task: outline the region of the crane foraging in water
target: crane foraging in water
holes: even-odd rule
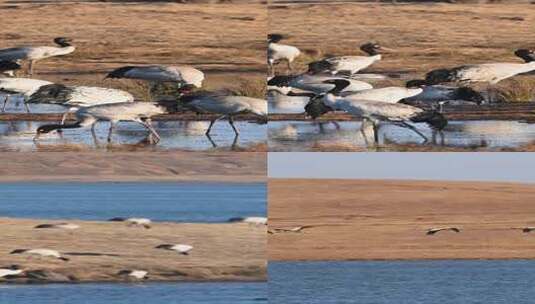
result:
[[[259,116],[262,123],[267,122],[267,100],[243,96],[233,96],[214,94],[202,94],[198,95],[185,95],[180,98],[180,102],[187,108],[200,113],[212,113],[221,115],[216,118],[211,120],[210,124],[205,133],[208,137],[215,122],[226,117],[236,136],[239,136],[239,130],[235,127],[233,117],[238,114],[251,113]]]
[[[361,128],[361,132],[366,140],[365,130],[371,126],[373,129],[374,140],[377,145],[379,140],[378,133],[378,122],[385,121],[412,130],[420,136],[427,142],[428,138],[408,122],[419,123],[427,123],[432,129],[440,132],[447,124],[447,120],[439,113],[435,111],[426,111],[422,109],[408,105],[371,100],[363,100],[359,98],[355,98],[351,95],[347,96],[340,96],[338,95],[344,87],[348,85],[348,81],[344,80],[334,80],[326,82],[335,84],[335,88],[330,91],[326,94],[319,95],[311,100],[305,108],[306,112],[314,118],[328,112],[337,110],[346,112],[355,116],[363,119]]]
[[[29,46],[4,49],[0,49],[0,61],[6,61],[29,60],[29,65],[28,74],[33,75],[34,66],[38,60],[40,60],[52,57],[66,55],[71,53],[75,51],[75,47],[71,45],[72,40],[68,38],[63,37],[59,37],[54,39],[54,43],[56,43],[59,47],[45,46],[41,46],[33,47]]]
[[[80,109],[75,112],[77,120],[74,124],[49,124],[38,127],[35,135],[34,140],[38,140],[41,135],[55,130],[62,129],[82,128],[91,126],[91,130],[93,137],[96,143],[96,136],[94,128],[96,123],[100,121],[109,121],[110,123],[107,140],[111,142],[113,130],[116,124],[122,121],[132,121],[140,124],[147,128],[154,137],[159,141],[160,137],[151,124],[151,117],[155,115],[167,113],[169,109],[165,104],[146,102],[122,102],[124,103],[105,104],[86,107]]]
[[[129,103],[134,102],[134,98],[132,94],[122,90],[98,87],[80,86],[68,86],[60,84],[50,84],[39,87],[39,89],[31,95],[27,101],[27,103],[44,104],[54,104],[69,108],[63,115],[60,123],[63,124],[69,112],[75,111],[81,108],[86,107],[108,104],[125,103]]]
[[[24,105],[28,114],[30,111],[29,107],[26,102],[30,97],[34,93],[42,86],[52,84],[52,82],[47,81],[28,78],[0,78],[0,92],[5,94],[2,108],[2,112],[4,112],[8,101],[11,95],[16,95],[20,94],[23,95],[24,101]]]

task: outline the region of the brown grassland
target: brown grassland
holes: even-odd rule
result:
[[[160,281],[261,280],[266,279],[266,230],[264,226],[253,226],[246,224],[197,224],[155,223],[151,229],[136,227],[127,227],[124,223],[108,222],[73,221],[82,227],[72,232],[55,229],[33,229],[36,224],[55,222],[23,219],[0,218],[2,229],[2,248],[0,252],[0,265],[18,264],[22,269],[32,271],[41,270],[46,274],[45,282],[85,282],[124,281],[126,278],[116,275],[120,270],[127,269],[145,270],[149,272],[149,280]],[[71,260],[67,262],[50,258],[40,258],[8,254],[16,248],[45,248],[57,250],[63,253],[97,253],[119,256],[94,256],[64,255]],[[188,244],[194,247],[189,255],[181,255],[175,252],[153,248],[162,243],[177,243]],[[10,281],[27,282],[26,277]]]
[[[474,63],[497,62],[523,62],[512,53],[519,48],[535,48],[535,6],[531,4],[461,4],[429,3],[392,5],[381,3],[334,3],[329,4],[272,4],[269,10],[269,31],[288,35],[287,43],[299,47],[305,54],[298,58],[296,66],[299,70],[304,71],[307,63],[327,55],[352,55],[363,54],[358,48],[360,44],[370,41],[378,42],[386,47],[393,48],[395,52],[384,55],[383,60],[373,65],[369,70],[373,72],[398,74],[405,78],[420,77],[432,69]],[[504,89],[509,97],[518,96],[520,101],[526,101],[526,94],[533,93],[531,88],[535,85],[535,79],[532,75],[502,82],[498,87]],[[394,80],[380,85],[401,84],[401,80]],[[281,65],[279,72],[286,72]]]
[[[269,198],[269,228],[290,227],[305,225],[319,225],[294,234],[290,232],[271,234],[268,238],[269,260],[312,260],[427,259],[506,259],[535,258],[535,236],[512,228],[516,227],[535,226],[535,189],[533,185],[505,183],[375,180],[272,179],[268,182]],[[461,234],[447,231],[431,236],[425,235],[428,228],[454,225],[462,229]]]
[[[267,30],[267,13],[264,5],[254,4],[187,4],[150,2],[129,4],[111,3],[27,3],[14,1],[0,6],[0,34],[1,48],[25,45],[51,45],[54,37],[63,36],[72,38],[78,50],[67,56],[44,60],[36,65],[36,78],[69,84],[98,85],[126,89],[142,98],[144,91],[142,86],[131,81],[103,80],[106,73],[115,68],[127,65],[162,64],[186,64],[199,68],[206,73],[205,89],[237,89],[250,82],[254,83],[265,78],[265,34]]]

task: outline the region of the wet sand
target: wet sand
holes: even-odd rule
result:
[[[266,248],[266,226],[253,226],[246,224],[231,224],[155,223],[151,229],[136,227],[127,227],[124,223],[110,222],[71,221],[82,227],[72,232],[55,229],[32,229],[36,224],[51,223],[55,221],[0,218],[2,229],[2,247],[0,251],[0,266],[19,264],[24,270],[35,271],[41,270],[47,275],[42,282],[121,282],[126,280],[116,274],[125,268],[149,271],[149,281],[217,281],[222,280],[247,281],[266,280],[265,252]],[[21,255],[10,255],[9,252],[18,248],[45,248],[57,250],[64,253],[98,253],[119,256],[98,256],[64,255],[71,260],[67,262],[50,258],[29,257]],[[172,251],[153,248],[162,243],[182,243],[192,245],[194,248],[189,255],[181,255]],[[22,284],[31,281],[23,277],[8,280]]]
[[[270,260],[358,260],[461,259],[535,259],[535,235],[512,229],[512,227],[535,226],[535,185],[505,183],[367,180],[342,180],[270,179],[269,184],[269,207],[270,229],[278,227],[292,227],[302,225],[321,225],[296,233],[269,234],[268,248]],[[428,228],[454,225],[462,229],[461,234],[447,231],[431,236],[425,235]]]
[[[0,182],[49,181],[105,182],[122,181],[202,181],[225,182],[261,182],[266,180],[267,172],[267,163],[266,153],[246,152],[135,152],[88,152],[75,150],[69,154],[53,152],[24,153],[14,152],[2,152],[2,157],[0,161]]]

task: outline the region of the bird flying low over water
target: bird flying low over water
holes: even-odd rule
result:
[[[187,108],[200,113],[208,113],[219,114],[220,116],[212,120],[205,134],[209,136],[211,129],[216,121],[224,118],[228,118],[228,121],[237,136],[239,135],[239,131],[234,124],[233,116],[239,114],[244,114],[249,113],[257,115],[262,123],[267,122],[267,100],[243,96],[231,96],[215,94],[194,94],[192,95],[185,95],[180,97],[180,102]]]
[[[41,87],[47,85],[54,84],[51,82],[42,80],[27,78],[0,78],[0,92],[5,94],[3,103],[2,112],[5,112],[5,108],[8,101],[10,95],[16,95],[20,94],[23,95],[27,112],[31,112],[26,102],[30,97],[34,93]]]
[[[326,58],[322,60],[313,62],[308,65],[309,72],[318,73],[328,72],[335,75],[341,72],[349,72],[350,75],[354,74],[370,66],[377,61],[382,59],[381,53],[392,51],[392,50],[381,46],[377,43],[370,42],[360,46],[361,50],[370,56],[343,56]]]
[[[300,50],[296,47],[289,45],[278,43],[285,37],[280,34],[268,34],[268,46],[267,55],[269,75],[273,74],[274,65],[282,61],[286,61],[288,69],[291,73],[292,69],[291,63],[301,54]]]
[[[518,57],[522,59],[527,63],[535,61],[535,50],[527,49],[517,49],[514,54]]]
[[[122,270],[118,272],[117,275],[140,280],[145,279],[145,280],[149,278],[148,276],[148,272],[143,270]]]
[[[185,255],[189,255],[189,253],[193,248],[194,247],[189,245],[183,244],[162,244],[155,247],[157,249],[161,249],[174,251],[180,254]]]
[[[426,234],[429,235],[433,235],[441,231],[452,231],[458,233],[462,231],[459,228],[455,227],[442,227],[440,228],[431,228],[427,230]]]
[[[227,221],[232,223],[236,222],[240,222],[252,224],[257,225],[267,225],[268,219],[265,217],[234,217],[236,218],[231,218]]]
[[[16,249],[12,251],[11,250],[10,254],[22,254],[30,256],[46,257],[50,257],[58,259],[66,262],[70,260],[69,259],[62,256],[58,251],[49,249]]]
[[[41,224],[34,227],[34,229],[61,229],[72,230],[80,228],[80,226],[76,224],[70,223],[56,223],[52,224]]]
[[[134,97],[130,93],[121,90],[101,87],[77,86],[68,86],[60,84],[50,84],[39,87],[27,100],[27,103],[34,104],[53,104],[68,107],[68,109],[63,115],[61,123],[63,124],[69,112],[75,111],[82,107],[86,107],[109,104],[125,103],[134,102]]]
[[[109,221],[113,221],[126,222],[128,226],[141,226],[147,229],[151,228],[152,221],[150,219],[146,218],[128,218],[114,217],[116,218],[109,219]]]
[[[17,265],[11,265],[7,267],[0,267],[0,278],[19,275],[19,274],[23,273],[23,270]]]
[[[75,47],[71,45],[72,40],[68,38],[63,37],[59,37],[54,39],[54,43],[56,43],[59,47],[45,46],[41,46],[33,47],[29,46],[4,49],[0,49],[0,61],[7,61],[28,60],[30,64],[28,73],[31,75],[33,74],[34,66],[37,61],[51,57],[66,55],[71,53],[75,51]]]
[[[77,121],[72,124],[52,124],[42,125],[36,129],[35,141],[43,134],[49,133],[55,130],[62,129],[83,128],[91,126],[92,134],[96,142],[96,135],[94,129],[95,124],[100,121],[110,121],[110,127],[108,133],[108,142],[111,142],[112,134],[114,128],[116,124],[122,121],[131,121],[136,122],[146,127],[157,140],[161,138],[151,124],[151,117],[155,115],[167,113],[167,106],[158,103],[146,102],[122,102],[124,103],[104,104],[81,108],[75,112]]]

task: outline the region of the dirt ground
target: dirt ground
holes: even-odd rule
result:
[[[432,69],[473,63],[496,62],[522,62],[513,53],[516,48],[535,48],[535,10],[533,4],[495,4],[491,5],[430,3],[424,4],[403,4],[395,5],[376,3],[303,4],[299,5],[271,4],[269,11],[269,31],[290,36],[284,42],[296,46],[306,53],[298,59],[297,67],[304,71],[306,62],[320,58],[328,54],[337,55],[364,54],[358,49],[360,45],[371,40],[390,48],[396,52],[384,55],[383,60],[373,65],[369,70],[375,72],[419,76]],[[278,71],[285,72],[285,68],[281,66]]]
[[[128,89],[135,94],[136,87],[131,81],[103,80],[106,73],[115,68],[127,65],[160,64],[183,64],[195,66],[206,73],[206,89],[235,88],[245,81],[265,80],[265,36],[267,29],[267,12],[264,5],[222,4],[211,4],[145,3],[126,4],[118,3],[41,3],[31,4],[14,1],[0,6],[1,21],[0,26],[0,48],[5,48],[24,45],[51,45],[54,37],[63,36],[72,38],[78,50],[67,56],[48,59],[37,63],[35,78],[70,84],[98,85]]]
[[[138,152],[134,153],[126,152],[74,152],[68,153],[46,152],[31,153],[1,152],[2,157],[0,161],[0,182],[45,181],[74,181],[87,182],[110,181],[191,181],[240,182],[261,182],[266,180],[267,172],[267,153],[205,152]]]
[[[269,184],[269,229],[305,225],[319,225],[296,233],[291,232],[270,234],[268,240],[269,260],[357,260],[380,259],[392,260],[415,259],[535,259],[535,235],[511,228],[535,226],[535,186],[526,184],[467,182],[356,180],[336,180],[270,179]],[[461,233],[446,231],[430,236],[426,235],[427,228],[453,226],[462,229]]]
[[[55,221],[0,218],[2,245],[0,249],[0,266],[18,264],[21,268],[29,271],[42,270],[46,272],[49,278],[44,281],[54,282],[125,281],[123,277],[117,275],[118,271],[126,269],[145,270],[149,272],[149,280],[160,281],[261,280],[266,279],[266,226],[253,226],[246,224],[195,224],[155,223],[151,229],[136,227],[128,227],[122,222],[105,222],[71,221],[82,227],[72,232],[56,229],[32,229],[36,225]],[[71,260],[67,262],[49,258],[29,258],[23,255],[10,255],[11,251],[20,248],[45,248],[57,250],[63,253],[96,253],[119,256],[98,256],[64,255]],[[194,247],[189,255],[181,255],[175,252],[153,248],[162,243],[179,243],[188,244]],[[12,280],[24,283],[24,278]]]

